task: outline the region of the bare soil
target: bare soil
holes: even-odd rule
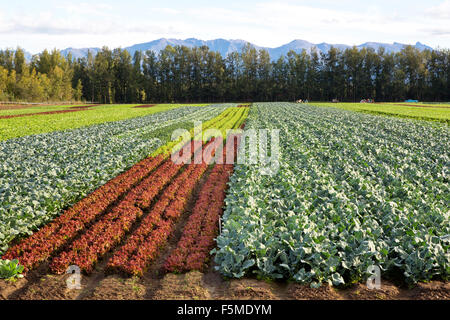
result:
[[[52,275],[47,273],[46,266],[31,273],[24,279],[20,279],[15,282],[0,280],[0,299],[19,300],[398,300],[450,300],[450,282],[433,281],[428,283],[420,283],[412,288],[401,287],[383,278],[380,290],[370,290],[363,284],[359,283],[343,289],[332,287],[324,284],[318,289],[313,289],[308,286],[295,283],[258,280],[253,278],[233,279],[225,279],[211,267],[207,272],[192,271],[185,274],[164,273],[162,269],[162,263],[170,250],[166,248],[165,253],[142,278],[117,275],[107,275],[102,271],[103,266],[99,265],[96,271],[90,276],[82,275],[81,284],[81,290],[71,290],[67,288],[66,281],[70,275]]]
[[[205,272],[192,271],[185,274],[164,273],[163,263],[177,242],[175,235],[165,248],[162,254],[149,269],[142,278],[119,275],[115,274],[109,275],[104,272],[106,261],[101,262],[92,275],[82,275],[81,282],[81,290],[69,290],[66,283],[69,275],[53,275],[48,273],[48,266],[44,265],[26,276],[26,278],[11,282],[0,279],[0,299],[17,300],[450,300],[450,282],[433,281],[428,283],[420,283],[412,288],[403,287],[382,278],[380,290],[369,290],[365,284],[358,283],[343,289],[333,287],[323,284],[319,289],[313,289],[308,286],[295,283],[259,280],[254,278],[232,279],[224,279],[212,266]],[[180,229],[184,221],[180,221]]]

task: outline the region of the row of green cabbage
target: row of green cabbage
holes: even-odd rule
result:
[[[217,268],[226,276],[238,278],[252,273],[262,277],[287,278],[317,286],[326,281],[337,285],[366,279],[378,266],[385,277],[400,275],[409,283],[436,278],[448,278],[450,271],[449,169],[450,161],[450,131],[448,126],[428,123],[420,121],[381,117],[330,108],[319,108],[303,105],[277,103],[273,104],[254,104],[245,129],[280,128],[281,163],[278,173],[273,176],[262,176],[258,166],[246,165],[236,166],[226,201],[223,230],[217,241],[216,258]]]
[[[0,143],[0,255],[6,250],[10,241],[17,237],[29,234],[59,214],[63,208],[70,206],[101,185],[149,155],[156,149],[170,140],[173,129],[193,127],[193,120],[207,120],[218,115],[230,105],[218,105],[209,107],[185,107],[137,118],[101,124],[78,129],[55,132],[12,139]]]

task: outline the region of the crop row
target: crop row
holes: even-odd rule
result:
[[[195,177],[200,168],[201,173],[207,168],[197,167],[189,168],[172,181],[182,167],[182,165],[176,165],[170,160],[166,160],[160,167],[150,175],[144,179],[125,196],[121,201],[75,241],[71,243],[69,247],[52,260],[49,268],[55,273],[63,273],[67,270],[68,266],[73,264],[78,266],[83,272],[90,273],[96,262],[121,242],[130,230],[137,222],[150,208],[161,191],[164,190],[162,198],[158,198],[152,213],[167,202],[167,198],[171,199],[174,195],[174,191],[181,187],[185,190],[189,190],[189,183],[188,178]],[[146,219],[145,217],[137,231],[133,232],[132,236],[141,230],[145,224]],[[191,152],[191,156],[196,152],[201,152],[201,148]],[[150,216],[155,215],[150,212]]]
[[[206,164],[198,166],[190,166],[172,183],[168,184],[177,174],[182,167],[168,160],[161,164],[167,156],[161,155],[155,158],[149,158],[142,161],[106,184],[65,212],[51,223],[10,249],[3,258],[18,258],[28,271],[40,263],[59,253],[51,262],[50,267],[54,273],[63,273],[69,265],[76,264],[84,271],[89,273],[97,261],[121,242],[130,230],[137,222],[151,207],[159,193],[163,190],[164,196],[156,202],[150,214],[145,218],[136,232],[143,232],[146,219],[154,219],[158,210],[162,215],[162,220],[158,222],[156,234],[161,234],[154,239],[164,240],[171,234],[162,231],[168,231],[183,212],[189,196],[198,180],[207,168]],[[142,273],[151,257],[143,258],[142,247],[129,257],[135,267],[115,265],[115,268],[135,274]],[[202,147],[201,143],[189,142],[195,147]],[[167,198],[171,199],[176,195],[177,200],[168,203]],[[145,241],[149,242],[154,237],[149,235]],[[193,151],[202,152],[202,148]]]
[[[191,195],[198,181],[207,169],[207,160],[199,164],[192,164],[188,165],[185,171],[181,174],[166,188],[156,204],[153,207],[149,213],[142,221],[140,225],[131,235],[123,246],[117,250],[107,265],[107,270],[123,272],[132,275],[142,275],[145,271],[148,265],[158,256],[159,250],[166,242],[169,237],[172,233],[178,219],[184,211]],[[202,145],[191,140],[192,148]],[[194,152],[203,152],[203,148],[199,148]],[[205,147],[215,142],[212,140]]]
[[[97,105],[80,106],[74,106],[68,107],[71,109],[86,109],[94,107],[102,106],[101,104],[97,104]]]
[[[275,176],[260,175],[259,167],[247,164],[236,166],[227,196],[222,234],[217,238],[216,262],[221,273],[226,276],[239,278],[248,273],[271,278],[286,278],[316,286],[325,281],[337,285],[368,278],[372,266],[379,266],[383,275],[403,275],[405,281],[410,283],[437,277],[444,279],[450,277],[450,239],[449,192],[450,132],[447,126],[434,123],[376,116],[332,108],[320,108],[285,103],[253,104],[246,127],[252,129],[264,128],[280,130],[280,166]]]
[[[208,167],[203,163],[201,164],[189,164],[187,168],[169,187],[165,189],[163,194],[159,200],[152,209],[149,214],[132,234],[125,244],[114,255],[108,265],[109,269],[121,271],[133,275],[142,275],[149,263],[155,259],[161,246],[165,243],[171,234],[177,220],[184,211],[190,196],[196,184]]]
[[[232,107],[228,108],[219,115],[201,124],[202,130],[198,127],[194,128],[189,131],[191,139],[196,141],[200,141],[207,142],[211,137],[205,137],[205,131],[209,129],[216,129],[220,130],[225,133],[227,129],[231,129],[238,128],[238,124],[236,120],[236,114],[242,123],[246,117],[248,113],[242,110],[237,108]],[[161,147],[154,152],[151,156],[156,156],[160,154],[168,154],[172,153],[177,145],[181,145],[185,142],[184,137],[180,137],[178,140],[172,141]],[[198,132],[196,136],[193,134]],[[230,121],[231,118],[234,121]],[[201,137],[198,135],[201,134]]]
[[[154,182],[157,181],[164,186],[164,181],[166,182],[179,170],[180,166],[175,166],[170,160],[159,166],[166,159],[162,155],[155,158],[148,158],[135,165],[129,170],[113,179],[73,206],[52,222],[18,244],[10,248],[2,258],[7,259],[18,259],[25,268],[25,273],[64,248],[78,235],[88,229],[88,234],[96,236],[101,233],[99,226],[104,221],[108,222],[115,213],[114,219],[121,219],[125,222],[131,211],[139,216],[140,212],[131,207],[130,203],[137,204],[143,209],[148,206],[162,187]],[[105,215],[106,211],[117,203],[113,213]],[[82,243],[89,236],[85,233],[78,242]],[[98,244],[107,236],[94,239]],[[94,224],[93,230],[88,228],[97,220],[101,220]],[[68,256],[67,252],[62,252],[62,256]],[[123,216],[118,217],[119,212],[123,212]],[[53,267],[57,270],[57,263],[55,262]]]
[[[87,273],[91,272],[93,267],[99,258],[120,243],[127,232],[131,227],[143,214],[143,210],[147,209],[161,190],[167,185],[180,169],[182,165],[177,165],[168,159],[164,164],[159,167],[156,171],[146,178],[126,195],[123,200],[90,228],[78,239],[71,243],[69,247],[53,259],[49,269],[56,273],[64,273],[70,265],[74,264]]]
[[[153,200],[164,187],[177,173],[181,167],[168,160],[155,170],[165,159],[162,155],[155,158],[147,158],[112,180],[75,205],[42,229],[13,247],[4,255],[3,259],[18,259],[25,268],[25,273],[62,249],[67,248],[52,261],[51,268],[55,273],[64,273],[69,264],[77,264],[83,270],[89,273],[97,260],[117,244],[133,224],[151,204]],[[80,238],[71,243],[74,237],[87,230]],[[123,194],[126,195],[118,202]]]
[[[226,187],[229,177],[233,170],[233,165],[216,164],[208,177],[207,181],[202,187],[189,220],[184,228],[182,236],[176,247],[167,260],[165,264],[165,270],[172,272],[180,272],[192,270],[203,270],[209,258],[209,252],[214,246],[214,239],[217,235],[219,220],[222,210]]]
[[[227,106],[194,108],[190,107],[176,109],[139,118],[101,124],[84,128],[31,136],[0,142],[0,255],[6,251],[10,242],[15,239],[32,234],[38,228],[54,219],[60,212],[81,200],[90,193],[146,157],[154,150],[171,139],[171,134],[175,127],[190,128],[193,120],[208,120],[220,114]]]
[[[118,176],[99,188],[88,196],[66,211],[49,224],[40,229],[40,230],[9,249],[3,257],[6,259],[19,259],[27,272],[43,261],[47,259],[53,254],[71,241],[77,234],[88,226],[96,219],[104,213],[106,209],[118,200],[122,194],[126,193],[134,186],[152,172],[165,158],[161,156],[156,158],[148,158],[135,165],[129,170]]]
[[[231,129],[238,128],[243,124],[248,115],[248,108],[230,108],[231,110],[227,117],[225,117],[214,123],[214,125],[209,127],[217,129],[221,131],[222,137],[227,137],[227,130]],[[210,137],[204,134],[203,135],[203,141],[208,141]]]

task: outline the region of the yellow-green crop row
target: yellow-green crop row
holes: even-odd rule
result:
[[[248,108],[242,108],[230,107],[223,112],[218,116],[207,121],[203,123],[199,126],[192,128],[189,132],[189,140],[187,140],[185,136],[181,136],[176,140],[170,142],[156,150],[151,156],[156,156],[162,154],[169,156],[174,150],[177,145],[182,145],[188,142],[193,136],[195,140],[202,140],[204,143],[212,137],[205,135],[205,131],[209,129],[216,129],[221,131],[222,137],[226,138],[226,131],[230,129],[235,129],[240,127],[248,116]],[[201,131],[201,136],[198,134],[194,136],[194,133]]]
[[[228,116],[224,117],[215,123],[214,127],[208,124],[207,125],[207,129],[217,129],[221,131],[221,135],[226,139],[227,134],[227,130],[239,128],[244,122],[248,115],[248,108],[230,108],[232,111],[228,113]],[[203,140],[201,141],[206,142],[213,136],[203,133],[202,137],[196,136],[193,140]]]

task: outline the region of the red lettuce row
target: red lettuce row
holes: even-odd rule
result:
[[[169,159],[150,175],[142,180],[139,184],[130,191],[120,203],[107,214],[102,217],[97,223],[78,239],[70,244],[69,248],[53,259],[50,265],[51,270],[56,273],[63,273],[69,265],[74,264],[87,273],[91,272],[94,265],[101,257],[121,242],[133,224],[142,216],[144,211],[149,209],[154,200],[161,191],[177,174],[183,165],[179,165],[175,164]],[[191,156],[195,153],[202,150],[191,148]]]
[[[203,161],[201,165],[192,164],[188,165],[186,170],[175,179],[172,184],[165,189],[163,194],[147,216],[143,220],[139,226],[128,239],[126,243],[119,249],[115,253],[107,265],[107,270],[119,271],[133,275],[142,275],[145,271],[147,267],[158,255],[160,249],[166,242],[169,237],[172,233],[176,222],[180,215],[184,212],[190,196],[195,186],[207,168],[207,164]],[[201,143],[197,144],[192,141],[192,149],[196,146],[201,146]],[[194,153],[203,152],[202,148],[194,150]],[[210,145],[215,141],[212,139],[206,146]]]
[[[142,275],[145,271],[147,267],[157,256],[160,249],[166,242],[169,237],[172,233],[177,220],[185,210],[189,198],[197,183],[207,168],[207,164],[203,163],[198,165],[194,164],[188,165],[186,170],[169,186],[147,216],[143,220],[141,224],[132,234],[128,239],[124,246],[117,250],[111,259],[108,264],[107,269],[112,270],[119,271],[133,275]]]
[[[131,188],[148,175],[165,160],[163,156],[145,159],[99,188],[76,204],[50,223],[29,237],[23,240],[16,245],[11,247],[4,255],[2,259],[19,259],[20,263],[25,267],[25,271],[29,271],[43,261],[47,259],[53,254],[67,244],[83,230],[104,213],[106,209],[119,199],[123,194],[128,192]]]
[[[164,267],[166,271],[173,272],[182,272],[192,270],[198,270],[202,271],[206,268],[209,258],[209,252],[215,245],[214,240],[218,232],[218,226],[224,202],[226,189],[229,178],[233,171],[233,165],[216,164],[202,188],[197,199],[192,213],[183,231],[183,233],[176,247],[167,259]],[[235,157],[239,139],[234,141],[235,147]],[[224,156],[226,159],[226,150],[223,150]]]
[[[165,270],[172,272],[181,272],[191,270],[203,270],[208,260],[210,251],[214,246],[214,239],[217,235],[219,219],[222,213],[223,201],[224,203],[226,186],[233,169],[233,165],[221,165],[217,164],[213,169],[206,182],[202,188],[191,215],[184,229],[183,234],[175,249],[168,258],[165,264]]]
[[[67,210],[61,215],[32,235],[13,246],[3,255],[2,259],[19,259],[20,263],[25,267],[25,272],[28,272],[68,244],[81,232],[88,227],[96,220],[104,214],[109,207],[119,200],[120,197],[128,192],[138,183],[147,176],[168,157],[161,155],[160,156],[147,158],[138,163],[128,170],[108,182],[83,199]]]
[[[81,106],[76,106],[68,107],[71,109],[86,109],[94,107],[103,106],[100,104],[96,104],[98,105]]]
[[[142,209],[146,209],[145,205],[137,208],[136,203],[145,203],[149,206],[153,200],[158,194],[175,176],[182,166],[174,164],[172,161],[168,160],[156,170],[156,171],[142,181],[137,187],[130,191],[120,203],[115,208],[105,215],[79,238],[70,244],[69,248],[55,257],[50,265],[50,269],[56,273],[64,273],[69,266],[74,264],[87,273],[91,272],[97,260],[110,250],[116,245],[120,243],[127,232],[140,216],[144,215]]]

